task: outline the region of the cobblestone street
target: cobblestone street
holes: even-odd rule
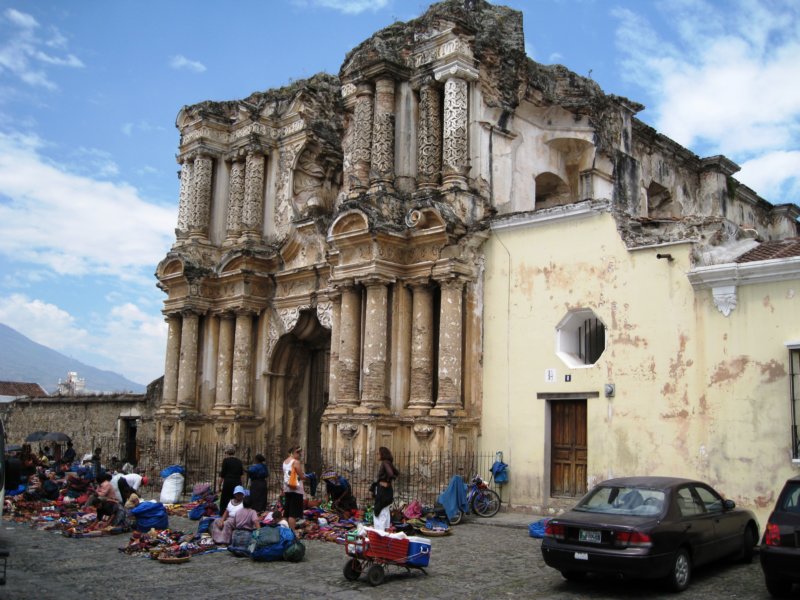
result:
[[[341,572],[346,559],[343,546],[319,541],[306,541],[306,558],[298,564],[284,562],[258,563],[222,552],[195,556],[187,564],[167,565],[145,558],[125,555],[117,550],[128,542],[128,535],[81,539],[66,538],[56,533],[31,529],[27,524],[1,521],[0,546],[10,550],[6,585],[0,588],[0,598],[11,600],[63,600],[165,598],[172,600],[214,598],[394,598],[479,598],[596,599],[677,598],[655,583],[606,580],[591,580],[582,584],[565,582],[557,571],[545,566],[540,553],[541,541],[528,536],[527,525],[537,517],[502,513],[491,519],[468,518],[446,538],[433,538],[431,560],[427,576],[417,570],[409,574],[395,568],[380,587],[371,587],[364,576],[356,582],[347,582]],[[757,559],[750,565],[724,563],[697,571],[689,589],[679,596],[681,600],[737,598],[752,600],[769,599]],[[171,527],[189,532],[196,528],[196,522],[171,516]]]

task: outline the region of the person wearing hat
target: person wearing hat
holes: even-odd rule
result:
[[[244,508],[244,500],[246,493],[244,486],[238,485],[233,489],[233,496],[228,503],[227,507],[220,518],[215,521],[210,529],[212,537],[215,543],[225,545],[230,543],[234,522],[234,518],[237,513]]]
[[[241,485],[242,476],[246,473],[242,461],[238,458],[234,456],[236,448],[232,445],[227,445],[224,451],[225,457],[222,462],[219,474],[218,486],[220,490],[220,511],[225,511],[233,493],[234,488]]]

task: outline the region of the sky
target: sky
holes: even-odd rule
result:
[[[206,100],[234,100],[322,72],[337,74],[347,52],[378,29],[422,15],[431,2],[414,0],[242,0],[223,3],[209,0],[73,0],[0,0],[0,321],[36,341],[93,366],[117,372],[144,385],[163,374],[167,330],[160,311],[166,295],[156,287],[155,268],[174,242],[178,200],[176,115],[182,106]],[[595,80],[605,92],[627,97],[646,106],[638,117],[700,156],[724,154],[742,167],[736,177],[772,203],[800,202],[800,2],[793,0],[508,0],[503,3],[523,12],[527,56],[544,64],[558,63]]]

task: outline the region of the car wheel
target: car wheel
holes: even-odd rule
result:
[[[587,578],[587,573],[582,571],[571,571],[565,570],[561,571],[561,575],[568,581],[577,582],[583,581]]]
[[[752,526],[748,526],[744,532],[742,542],[743,546],[740,555],[742,563],[750,564],[753,558],[756,544],[757,543],[756,534]]]
[[[667,580],[669,587],[676,592],[683,592],[688,586],[690,581],[692,568],[691,561],[688,551],[684,548],[679,548],[673,559],[672,568]]]
[[[774,597],[779,598],[787,597],[790,595],[792,588],[792,582],[786,580],[767,578],[765,581],[768,592]]]

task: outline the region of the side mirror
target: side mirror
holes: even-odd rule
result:
[[[734,501],[729,499],[725,499],[724,501],[723,499],[723,510],[733,510],[736,506],[735,502]]]

